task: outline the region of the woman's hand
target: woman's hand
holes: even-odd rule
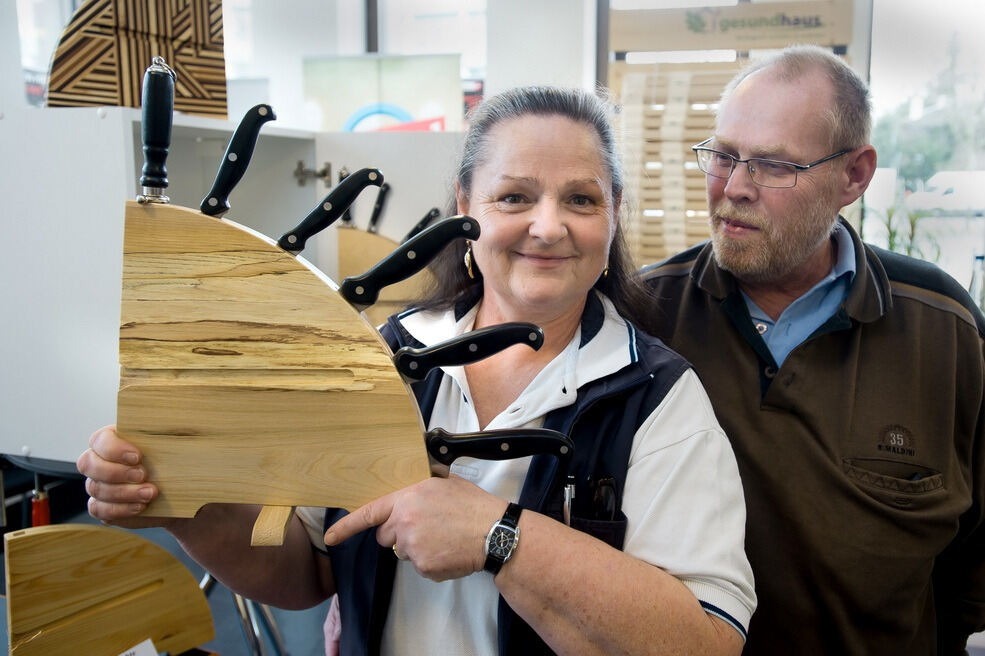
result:
[[[325,544],[332,546],[366,529],[377,526],[377,541],[383,547],[393,547],[399,558],[410,560],[421,575],[436,581],[462,577],[482,569],[485,561],[484,547],[485,537],[490,527],[505,511],[507,502],[492,495],[460,477],[450,476],[446,478],[432,478],[377,499],[359,508],[332,525],[325,534]]]
[[[89,448],[79,456],[76,464],[80,473],[87,477],[85,484],[89,496],[88,509],[91,516],[102,521],[132,528],[163,525],[168,521],[162,518],[136,518],[158,494],[158,488],[147,480],[147,470],[141,463],[141,455],[137,448],[120,438],[114,426],[108,426],[98,430],[89,437]]]

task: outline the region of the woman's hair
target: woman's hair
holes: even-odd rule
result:
[[[463,194],[470,196],[473,172],[485,159],[491,130],[500,123],[526,116],[556,116],[569,119],[590,127],[599,138],[601,160],[612,181],[611,196],[616,226],[607,264],[608,272],[593,285],[612,300],[620,314],[642,328],[647,329],[652,308],[652,297],[640,279],[630,257],[619,220],[619,207],[623,193],[623,174],[610,119],[611,105],[606,99],[581,90],[546,86],[532,86],[512,89],[485,100],[469,116],[469,126],[456,179]],[[475,277],[470,279],[463,264],[466,248],[465,240],[458,240],[446,248],[432,263],[433,283],[418,306],[428,309],[448,309],[463,300],[477,297],[481,293],[482,275],[474,261],[472,267]],[[453,191],[449,213],[456,214],[457,207]]]

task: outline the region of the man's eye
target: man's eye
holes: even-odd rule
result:
[[[793,170],[789,165],[779,162],[768,160],[756,160],[754,164],[764,173],[775,175],[787,173]]]
[[[732,157],[726,154],[720,153],[713,153],[713,163],[718,166],[725,167],[730,167],[732,162]]]

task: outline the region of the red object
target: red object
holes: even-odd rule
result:
[[[48,525],[51,523],[49,500],[47,493],[37,490],[32,493],[31,508],[31,523],[32,527]]]
[[[386,127],[378,128],[377,131],[445,131],[445,120],[443,116],[424,119],[406,122]]]

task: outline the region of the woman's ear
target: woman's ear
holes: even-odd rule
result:
[[[469,210],[469,201],[467,196],[462,189],[458,181],[456,179],[455,186],[455,191],[457,214],[467,215]]]

